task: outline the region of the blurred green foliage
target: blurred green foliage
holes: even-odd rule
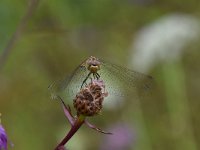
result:
[[[44,150],[53,149],[56,145],[64,136],[69,129],[69,125],[64,116],[59,103],[55,101],[51,101],[47,88],[52,82],[65,75],[70,73],[81,61],[91,55],[97,56],[117,63],[126,66],[129,58],[129,50],[134,36],[141,28],[158,19],[164,15],[176,12],[181,13],[185,13],[199,17],[200,15],[200,2],[197,0],[186,1],[188,0],[140,0],[126,0],[122,1],[106,0],[97,1],[91,0],[84,1],[74,0],[42,0],[39,4],[20,37],[16,41],[0,75],[0,111],[2,114],[2,122],[7,131],[9,138],[14,144],[13,149],[20,150],[31,149]],[[137,136],[141,136],[133,147],[139,150],[166,150],[170,149],[179,150],[197,150],[200,146],[200,131],[199,127],[200,123],[199,115],[200,97],[199,91],[200,87],[200,82],[199,77],[200,73],[199,68],[200,61],[199,42],[186,48],[193,50],[186,53],[180,61],[171,65],[167,64],[158,64],[151,72],[155,79],[158,87],[156,93],[150,101],[141,102],[140,107],[135,107],[136,110],[120,112],[124,119],[134,122],[137,131]],[[28,1],[23,0],[19,1],[13,0],[1,0],[0,3],[0,55],[2,53],[25,13],[28,6]],[[106,135],[101,135],[83,127],[72,139],[70,142],[71,149],[98,149],[100,141]],[[93,119],[98,126],[107,127],[106,120],[112,119],[113,115],[111,112],[105,112],[105,116],[98,116]]]

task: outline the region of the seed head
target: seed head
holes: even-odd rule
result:
[[[92,116],[98,114],[99,114],[102,108],[102,104],[104,99],[108,94],[109,93],[105,92],[105,86],[102,80],[92,80],[89,84],[82,88],[77,94],[74,100],[73,99],[73,104],[75,108],[77,111],[77,115],[81,115],[80,114],[87,116]]]

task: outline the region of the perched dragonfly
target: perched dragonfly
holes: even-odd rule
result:
[[[95,79],[100,79],[104,81],[109,97],[112,99],[120,101],[120,99],[125,97],[138,98],[138,95],[144,95],[150,91],[152,87],[153,81],[152,77],[126,68],[115,64],[110,63],[92,56],[91,56],[80,64],[73,72],[69,77],[65,77],[64,79],[54,83],[48,88],[50,89],[52,94],[52,98],[55,99],[59,96],[65,100],[66,98],[70,100],[72,100],[75,96],[78,91],[86,84],[87,85],[90,81],[89,77],[90,78]]]

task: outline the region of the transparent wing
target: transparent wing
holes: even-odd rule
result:
[[[57,99],[59,95],[65,102],[67,100],[72,101],[75,97],[76,95],[79,91],[82,83],[84,79],[85,79],[89,72],[85,66],[80,65],[80,66],[77,67],[70,76],[67,76],[60,80],[56,82],[49,86],[49,91],[50,89],[52,99]]]
[[[108,92],[108,97],[111,98],[107,100],[114,105],[121,105],[123,99],[130,99],[132,100],[148,96],[150,96],[151,91],[153,87],[152,87],[154,83],[152,77],[141,73],[139,73],[118,65],[106,62],[102,60],[101,61],[101,68],[99,72],[100,76],[101,79],[104,80],[105,85]]]
[[[106,81],[107,77],[109,80],[113,78],[118,80],[116,80],[114,81],[118,83],[117,86],[118,84],[117,88],[116,85],[112,88],[118,89],[119,87],[121,91],[121,86],[125,86],[123,87],[127,92],[131,92],[135,91],[144,93],[149,92],[152,88],[154,82],[152,77],[151,76],[140,73],[115,64],[108,63],[104,61],[102,61],[102,72],[100,72],[102,78],[105,78]],[[108,80],[107,82],[109,82]]]

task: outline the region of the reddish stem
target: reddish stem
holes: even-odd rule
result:
[[[61,147],[65,147],[64,146],[71,138],[81,126],[84,122],[84,119],[79,117],[75,120],[75,121],[70,130],[63,140],[59,143],[55,149],[56,150],[60,150]]]

